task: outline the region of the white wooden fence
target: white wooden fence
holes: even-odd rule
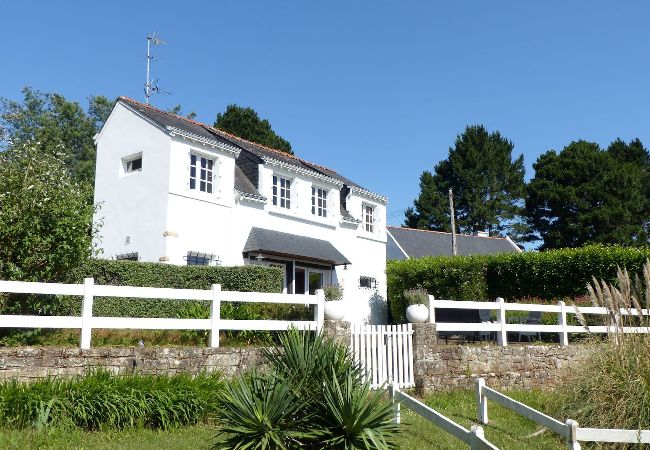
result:
[[[399,424],[401,420],[400,406],[403,405],[433,424],[441,428],[448,433],[470,446],[471,450],[498,450],[498,448],[485,439],[482,427],[478,425],[473,425],[470,430],[467,429],[435,410],[429,407],[423,403],[401,391],[396,383],[388,386],[390,396],[391,396],[395,413],[395,422]]]
[[[567,325],[567,314],[574,314],[578,311],[585,316],[592,315],[608,316],[609,314],[606,308],[600,307],[567,307],[564,301],[559,301],[557,305],[506,303],[503,298],[497,298],[496,302],[438,300],[429,295],[429,322],[436,323],[436,332],[477,332],[487,335],[494,332],[498,345],[507,346],[507,332],[520,332],[529,334],[538,333],[551,333],[558,334],[561,345],[566,346],[569,342],[569,333],[609,333],[618,329],[613,326],[590,326],[586,328],[580,325]],[[464,323],[446,322],[436,322],[435,309],[452,309],[485,310],[496,311],[496,321],[491,321]],[[558,325],[553,325],[514,323],[507,323],[506,316],[506,311],[536,311],[544,313],[556,313],[558,317]],[[622,327],[617,330],[627,333],[649,333],[650,329],[646,327]],[[639,312],[635,309],[621,309],[620,314],[638,316]],[[645,316],[650,315],[650,310],[642,309],[639,313]]]
[[[219,330],[285,330],[291,327],[300,329],[321,331],[324,319],[324,295],[322,290],[317,290],[315,295],[297,295],[273,293],[223,291],[218,283],[208,290],[96,285],[92,278],[86,278],[83,284],[70,284],[4,281],[0,281],[0,293],[46,294],[74,296],[83,296],[81,316],[0,315],[0,328],[36,328],[81,329],[80,348],[90,349],[92,329],[141,329],[164,330],[177,329],[210,331],[209,346],[219,347]],[[127,297],[131,298],[210,301],[210,316],[206,319],[151,318],[98,317],[92,316],[93,302],[95,297]],[[313,321],[245,320],[220,319],[221,302],[277,303],[282,304],[315,305]]]
[[[499,392],[486,386],[484,379],[478,378],[476,384],[477,417],[480,424],[488,424],[488,405],[487,400],[489,399],[517,413],[566,438],[569,450],[581,450],[580,442],[637,443],[650,444],[650,430],[599,429],[593,428],[580,428],[577,421],[570,419],[563,423]]]
[[[351,348],[355,361],[359,363],[364,370],[367,378],[373,389],[382,387],[395,381],[400,388],[414,387],[413,358],[413,333],[412,324],[390,325],[369,325],[351,324]]]

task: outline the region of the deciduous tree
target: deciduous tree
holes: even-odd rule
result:
[[[93,227],[92,219],[95,208],[87,202],[90,188],[87,183],[78,183],[72,179],[62,158],[67,153],[54,150],[43,152],[41,147],[28,142],[21,142],[0,153],[0,279],[8,279],[28,281],[63,281],[67,275],[93,253],[92,240],[96,231]]]
[[[2,138],[2,147],[8,148],[16,144],[28,142],[38,146],[43,153],[56,149],[63,151],[63,161],[75,180],[94,182],[95,152],[94,136],[104,123],[111,111],[113,102],[102,96],[91,97],[87,112],[76,102],[66,100],[62,95],[54,93],[45,93],[26,87],[22,90],[23,96],[22,103],[6,99],[0,99],[0,138]]]

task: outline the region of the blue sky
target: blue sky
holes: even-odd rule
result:
[[[560,149],[575,139],[587,139],[606,145],[618,136],[626,140],[636,137],[650,145],[649,115],[650,85],[650,1],[504,1],[408,2],[365,1],[291,2],[287,1],[135,2],[0,2],[0,96],[18,100],[25,84],[46,92],[58,92],[85,105],[89,95],[128,96],[142,100],[145,75],[146,34],[157,30],[169,44],[155,49],[160,58],[152,69],[160,84],[174,95],[153,97],[152,104],[164,109],[180,103],[186,112],[195,111],[199,120],[210,123],[230,102],[252,107],[270,121],[277,132],[291,142],[298,156],[335,169],[366,187],[389,196],[389,223],[397,225],[403,221],[403,211],[419,193],[418,176],[446,157],[450,145],[466,125],[480,123],[514,141],[516,154],[524,153],[528,179],[537,156],[550,149]]]

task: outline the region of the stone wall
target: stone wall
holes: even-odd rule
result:
[[[555,345],[524,345],[518,344],[502,347],[492,344],[480,344],[460,345],[439,343],[436,337],[435,324],[416,324],[414,328],[414,372],[417,392],[423,394],[438,390],[473,389],[477,377],[484,377],[488,386],[500,389],[541,389],[545,390],[554,388],[569,370],[594,351],[594,347],[585,345],[570,345],[566,347]]]
[[[84,374],[87,370],[101,368],[116,374],[121,373],[175,374],[182,372],[195,374],[203,371],[210,372],[219,371],[229,377],[254,367],[264,366],[264,360],[260,348],[178,348],[100,348],[85,350],[70,348],[8,348],[0,349],[0,379],[32,380],[49,376],[58,376],[67,377]]]
[[[567,371],[595,349],[582,345],[572,345],[565,347],[554,345],[515,345],[500,347],[494,344],[457,345],[438,343],[434,324],[414,324],[414,372],[417,391],[422,394],[437,390],[473,389],[476,377],[484,377],[489,386],[500,389],[550,389],[557,385]],[[264,359],[260,348],[180,348],[99,348],[87,350],[72,348],[0,348],[0,379],[32,380],[49,376],[72,376],[84,374],[88,369],[101,368],[114,373],[128,373],[175,374],[180,372],[191,373],[220,371],[228,378],[254,367],[264,368]],[[350,327],[347,322],[325,322],[324,333],[344,345],[350,343]]]

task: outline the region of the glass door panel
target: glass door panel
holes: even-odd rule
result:
[[[309,294],[314,295],[317,289],[321,289],[323,286],[323,279],[324,277],[322,272],[318,272],[309,270]]]

